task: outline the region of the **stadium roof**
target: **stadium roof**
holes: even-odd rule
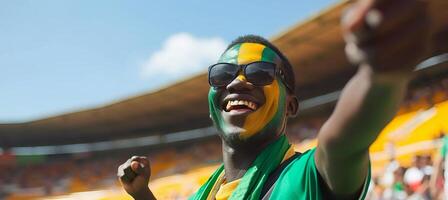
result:
[[[212,121],[209,119],[207,98],[208,86],[205,73],[180,82],[154,92],[134,97],[104,106],[28,122],[12,124],[0,124],[0,147],[29,146],[81,143],[161,134],[210,126]],[[290,59],[295,71],[297,93],[302,100],[340,89],[353,74],[357,70],[346,61],[343,49],[344,44],[340,31],[339,23],[342,10],[347,6],[349,2],[345,1],[337,4],[304,22],[298,24],[271,39],[286,55]],[[434,33],[433,39],[431,42],[433,55],[437,55],[448,51],[448,12],[448,0],[431,0],[430,11],[432,18],[431,26]]]

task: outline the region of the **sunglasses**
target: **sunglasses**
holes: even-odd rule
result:
[[[232,82],[238,75],[241,70],[244,76],[245,76],[247,81],[256,86],[265,86],[271,84],[274,80],[278,73],[284,82],[284,78],[282,70],[274,63],[261,61],[257,61],[243,65],[240,65],[228,63],[218,63],[210,66],[208,72],[208,79],[210,86],[215,87],[222,87],[226,86]]]

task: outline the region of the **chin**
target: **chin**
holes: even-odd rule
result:
[[[224,131],[220,133],[220,136],[224,141],[226,143],[230,146],[238,146],[244,144],[247,139],[242,139],[241,136],[244,131],[245,133],[245,129],[240,127],[227,127]]]
[[[254,144],[255,145],[260,144],[272,138],[268,134],[258,133],[257,133],[246,138],[241,137],[242,133],[246,131],[246,130],[240,127],[233,127],[231,128],[227,128],[225,132],[221,132],[220,135],[222,139],[227,145],[231,147],[238,148],[242,147],[247,148],[247,147],[252,148]]]

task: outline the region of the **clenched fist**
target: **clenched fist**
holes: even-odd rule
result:
[[[134,199],[139,200],[143,200],[156,199],[150,190],[149,191],[148,185],[151,173],[149,161],[146,157],[142,156],[133,156],[124,163],[118,167],[117,175],[123,187],[127,193],[131,195]]]
[[[343,35],[346,42],[346,53],[349,60],[352,64],[361,65],[369,65],[374,71],[381,72],[397,72],[410,74],[416,65],[428,57],[428,51],[429,27],[430,23],[427,11],[427,2],[424,0],[360,0],[347,10],[342,19],[342,25]]]

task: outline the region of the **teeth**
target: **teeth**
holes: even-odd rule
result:
[[[255,104],[251,102],[249,102],[248,105],[248,107],[252,109],[253,110],[255,110]]]
[[[226,110],[228,110],[233,106],[240,105],[244,105],[248,107],[253,110],[256,110],[257,108],[256,104],[254,102],[243,100],[230,100],[232,101],[228,101],[226,106]]]

